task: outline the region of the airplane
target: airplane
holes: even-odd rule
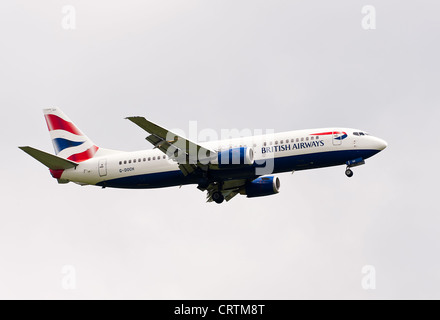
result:
[[[139,116],[126,118],[149,134],[146,138],[154,147],[153,149],[133,152],[117,151],[98,147],[58,108],[49,108],[43,110],[56,155],[27,146],[18,147],[50,169],[51,175],[61,184],[72,182],[82,185],[93,185],[105,188],[119,188],[138,189],[159,188],[194,184],[202,191],[207,191],[207,202],[221,203],[230,200],[239,193],[250,198],[266,196],[279,193],[281,180],[273,174],[345,165],[347,178],[353,176],[352,168],[365,164],[365,160],[370,158],[386,148],[388,144],[383,140],[373,136],[362,130],[343,128],[328,128],[293,131],[198,143],[191,141]]]

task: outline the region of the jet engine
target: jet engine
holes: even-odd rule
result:
[[[279,193],[280,185],[280,181],[278,177],[270,176],[260,177],[254,180],[247,183],[240,191],[241,194],[245,194],[249,198],[254,197],[258,197],[271,195]]]

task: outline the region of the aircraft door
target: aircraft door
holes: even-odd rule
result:
[[[99,176],[102,177],[107,175],[107,160],[105,159],[100,159],[98,163],[98,168]]]
[[[342,145],[342,142],[344,133],[336,131],[334,131],[333,134],[333,145],[338,146]]]

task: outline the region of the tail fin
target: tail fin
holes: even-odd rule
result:
[[[51,108],[49,109],[44,109],[44,114],[56,155],[62,158],[76,162],[81,162],[93,158],[99,148],[85,135],[81,132],[65,114],[59,108]]]

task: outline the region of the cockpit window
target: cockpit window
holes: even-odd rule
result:
[[[358,136],[367,136],[370,134],[363,132],[354,132],[353,135]]]

